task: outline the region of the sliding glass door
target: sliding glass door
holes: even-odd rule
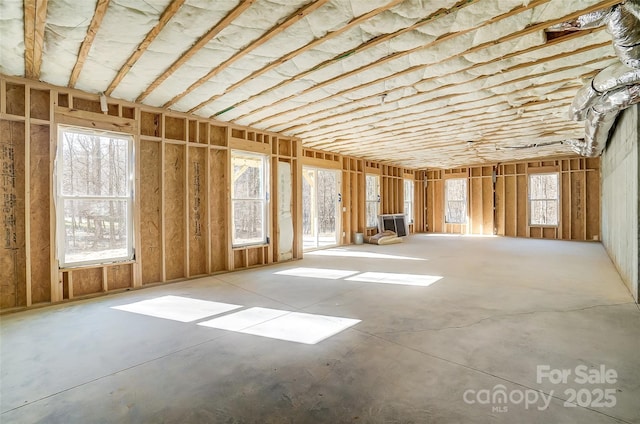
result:
[[[334,246],[339,243],[340,225],[340,196],[339,192],[340,182],[340,171],[307,167],[303,167],[303,242],[305,250],[323,247]]]

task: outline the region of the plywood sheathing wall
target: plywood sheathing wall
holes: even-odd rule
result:
[[[1,164],[0,199],[2,203],[2,247],[0,251],[0,310],[6,310],[215,273],[276,262],[278,255],[273,241],[266,245],[232,249],[230,237],[230,149],[241,149],[269,154],[272,166],[271,194],[275,194],[275,178],[279,162],[290,163],[292,171],[292,205],[294,229],[300,235],[301,187],[299,182],[301,145],[298,139],[232,126],[212,120],[114,100],[108,101],[108,114],[101,114],[99,97],[79,91],[13,77],[0,76],[0,160]],[[134,137],[136,168],[136,199],[134,217],[136,260],[132,262],[70,269],[58,269],[54,250],[53,167],[58,123],[130,133]],[[302,258],[302,242],[295,236],[293,258]],[[274,214],[269,224],[269,235],[277,234],[277,222]]]
[[[484,166],[439,170],[427,170],[426,204],[427,228],[428,232],[445,233],[497,235],[516,237],[576,240],[600,240],[600,160],[572,157],[551,160],[507,163],[490,166]],[[558,226],[541,227],[528,225],[528,174],[541,171],[560,172],[560,222]],[[467,178],[468,196],[468,222],[464,224],[453,224],[445,223],[444,212],[444,182],[446,178]]]

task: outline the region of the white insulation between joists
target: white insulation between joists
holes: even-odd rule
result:
[[[3,34],[0,44],[0,56],[2,59],[0,63],[0,73],[11,75],[24,75],[25,71],[24,51],[25,47],[24,42],[24,19],[23,0],[2,0],[0,3],[0,33]]]
[[[254,81],[253,90],[242,87],[207,107],[207,111],[222,110],[261,91],[303,71],[310,69],[328,59],[360,44],[378,35],[391,33],[412,24],[436,11],[436,4],[416,4],[413,9],[407,7],[407,3],[402,5],[385,12],[357,26],[338,37],[325,43],[278,67],[272,75],[265,75],[265,79],[269,81],[266,85],[258,79]],[[401,35],[375,48],[345,59],[332,66],[327,67],[306,77],[311,83],[291,85],[276,93],[280,97],[286,97],[312,85],[339,75],[344,72],[358,68],[364,63],[371,63],[394,52],[404,51],[424,45],[449,32],[465,28],[460,23],[471,25],[476,14],[467,14],[465,18],[456,19],[457,14],[467,10],[462,10],[434,20],[427,25],[421,26],[416,30]],[[242,113],[247,107],[228,114],[224,119],[232,119]],[[268,98],[252,106],[259,107],[268,105]],[[449,5],[438,4],[437,7],[451,7],[455,2],[451,1]],[[409,20],[406,16],[409,10],[414,11]],[[475,4],[466,9],[473,9]],[[331,20],[331,15],[325,17]],[[332,54],[327,56],[326,51]],[[420,11],[420,16],[415,12]]]
[[[465,7],[441,18],[434,19],[416,30],[383,44],[383,49],[372,49],[363,53],[358,53],[337,63],[305,77],[316,83],[321,82],[347,71],[356,69],[364,64],[373,63],[386,55],[413,47],[416,37],[411,38],[411,34],[428,33],[434,38],[458,30],[475,27],[489,18],[503,13],[523,4],[520,0],[512,2],[482,2]],[[510,17],[472,32],[473,36],[467,37],[467,46],[472,47],[494,38],[497,30],[499,35],[505,35],[541,21],[548,19],[548,9],[553,7],[552,3]],[[282,87],[282,91],[278,93],[268,92],[234,110],[225,113],[222,119],[232,120],[257,108],[268,106],[272,100],[274,93],[280,98],[294,95],[301,89],[309,88],[299,83],[294,87]],[[408,56],[408,60],[412,61],[412,65],[432,62],[438,60],[439,51],[446,50],[445,46],[435,47],[430,53],[429,49]],[[219,111],[247,98],[245,94],[232,92],[207,108],[207,112]],[[366,75],[340,81],[325,90],[334,92],[351,85],[356,81],[366,78]],[[289,109],[295,108],[306,102],[312,102],[322,97],[322,93],[318,93],[315,98],[311,92],[311,97],[303,99],[296,95],[296,104],[290,104]],[[264,118],[267,113],[258,113],[241,120],[237,123],[248,124]],[[481,54],[477,55],[468,55],[467,59],[473,62],[481,60]],[[283,105],[279,105],[271,111],[277,113],[288,109]],[[255,85],[263,90],[266,84],[259,84],[257,80]],[[457,37],[457,45],[461,43],[461,38]],[[373,75],[375,80],[376,71],[372,70]],[[404,45],[402,40],[408,40]]]
[[[171,0],[146,0],[142,3],[138,0],[111,0],[101,25],[98,31],[77,82],[76,87],[89,92],[103,92],[115,77],[126,61],[146,35],[157,23],[161,14]]]
[[[80,2],[73,0],[51,2],[48,4],[45,31],[43,58],[41,73],[42,79],[57,85],[66,86],[69,82],[70,75],[76,62],[78,52],[85,37],[95,11],[97,0],[89,0]]]
[[[427,67],[423,72],[423,77],[430,80],[414,84],[414,88],[421,92],[435,91],[434,96],[440,95],[438,89],[444,85],[455,84],[461,84],[480,76],[491,76],[495,79],[507,79],[501,74],[505,69],[559,54],[572,52],[585,45],[582,39],[574,39],[502,60],[495,60],[501,57],[500,49],[494,52],[494,46],[485,50],[485,60],[493,62],[461,72],[470,66],[465,60],[449,60],[440,64]],[[330,107],[324,102],[319,102],[299,110],[288,112],[269,122],[280,120],[280,124],[272,126],[272,130],[280,131],[297,124],[308,124],[312,118],[325,117],[339,114],[347,110],[334,109],[338,101],[347,109],[359,106],[355,100],[369,96],[389,92],[390,87],[398,84],[388,84],[396,79],[391,78],[383,83],[373,85],[353,92],[348,95],[332,99]],[[537,33],[514,41],[512,47],[517,43],[518,47],[511,50],[524,49],[544,44],[544,39]],[[608,37],[605,31],[594,34],[593,43],[606,42]],[[553,62],[559,68],[563,66],[560,58]],[[323,113],[309,116],[314,110],[325,110]],[[306,125],[305,132],[313,130],[314,124]],[[609,51],[610,56],[613,52],[612,47],[606,47],[603,51]],[[389,103],[395,99],[390,96],[385,103]],[[340,119],[345,120],[353,119],[346,115]],[[302,131],[295,131],[294,134],[301,135]],[[530,44],[522,43],[527,38]],[[438,76],[454,72],[444,77]]]
[[[155,80],[208,31],[227,15],[230,11],[238,5],[239,0],[225,1],[195,0],[188,0],[182,6],[157,37],[149,46],[147,50],[134,65],[113,93],[114,97],[122,98],[133,101]]]
[[[428,2],[406,2],[382,13],[307,51],[288,61],[271,71],[215,101],[202,110],[203,114],[218,112],[278,84],[300,73],[311,69],[329,59],[355,48],[377,36],[391,33],[413,24],[442,7],[450,7],[456,3],[450,0],[443,4],[434,5]],[[274,93],[279,97],[286,97],[309,87],[320,80],[329,78],[345,71],[344,64],[349,58],[338,62],[339,66],[332,70],[333,65],[324,68],[301,81],[286,86]],[[353,62],[351,70],[396,51],[389,47],[390,41],[380,46],[376,46],[372,52],[366,51],[370,58],[369,60],[361,58]],[[411,35],[407,35],[404,45],[400,36],[396,42],[398,48],[405,49],[414,47],[419,43],[427,42],[434,38],[420,35],[410,40]],[[312,14],[328,28],[335,19],[325,8],[321,8]],[[287,46],[287,51],[293,51],[286,42],[282,42],[279,37],[275,37],[270,44],[272,49],[282,55],[282,46]],[[360,10],[361,14],[389,3],[385,1],[367,5],[369,10]],[[224,115],[222,119],[233,119],[242,113],[236,111]],[[258,107],[269,103],[258,103]],[[312,78],[314,74],[318,75],[317,79]]]
[[[553,0],[543,5],[511,16],[436,45],[430,48],[421,49],[393,60],[385,64],[347,78],[343,78],[320,90],[314,90],[304,95],[296,95],[294,99],[282,103],[261,111],[250,113],[255,109],[268,106],[273,100],[272,93],[268,92],[232,111],[224,119],[232,120],[236,117],[248,113],[252,114],[237,120],[237,123],[261,127],[269,125],[258,122],[272,115],[301,107],[341,90],[379,78],[392,73],[401,71],[411,66],[438,62],[456,53],[523,29],[529,26],[574,11],[576,6],[571,6],[560,0]],[[361,53],[357,53],[306,77],[310,78],[314,74],[320,77],[315,83],[325,81],[346,71],[356,69],[366,64],[375,63],[383,57],[403,50],[391,49],[391,41]],[[423,28],[438,27],[437,22],[447,23],[433,32],[436,37],[449,33],[453,22],[458,18],[458,11],[426,23]],[[482,52],[469,54],[467,60],[474,62],[482,60]],[[484,21],[471,19],[467,24],[470,29]],[[512,9],[515,5],[509,5],[510,7],[502,9],[502,14]],[[472,13],[463,16],[476,18]],[[497,45],[497,49],[505,49],[505,46]],[[290,92],[286,97],[293,96],[296,92]],[[468,7],[478,6],[475,4]]]
[[[405,107],[411,104],[421,104],[416,108],[405,108],[405,113],[434,110],[460,103],[490,97],[501,94],[508,94],[506,101],[513,107],[518,107],[518,101],[511,97],[511,90],[523,90],[535,84],[540,84],[572,78],[576,80],[573,84],[577,85],[577,76],[596,70],[603,66],[612,63],[612,59],[586,66],[580,66],[581,61],[577,58],[572,62],[575,66],[568,70],[518,82],[513,85],[509,85],[504,83],[527,74],[535,75],[535,69],[527,68],[506,74],[500,78],[494,77],[487,80],[479,79],[463,84],[450,86],[439,90],[435,93],[436,97],[452,96],[446,100],[432,100],[433,94],[416,95],[404,102],[400,98],[396,106]],[[315,125],[307,124],[308,129],[317,128],[321,126],[331,126],[335,130],[334,126],[346,120],[337,110],[338,116],[322,121]],[[367,110],[359,112],[360,117],[368,116],[377,117],[384,107],[378,104],[369,106]],[[533,92],[540,98],[541,94],[534,91],[525,91],[524,94],[519,94],[514,96],[529,97]],[[392,96],[397,93],[391,92],[388,101],[394,108],[396,99]],[[557,87],[543,89],[544,94],[551,92]],[[358,121],[348,120],[351,126],[358,126]],[[304,136],[312,136],[314,132],[309,132]],[[333,136],[334,132],[325,132],[329,136]],[[568,83],[564,82],[558,85],[563,86]],[[562,96],[569,97],[568,93]],[[362,133],[357,133],[359,137]]]
[[[285,1],[278,2],[262,0],[256,2],[225,28],[155,90],[147,97],[146,102],[156,106],[161,106],[177,94],[181,93],[189,88],[192,84],[212,70],[222,64],[244,48],[260,37],[278,23],[283,21],[306,3]],[[172,107],[177,110],[187,110],[215,94],[221,94],[226,86],[231,85],[232,79],[223,87],[213,82],[207,82],[198,90],[194,90],[188,97],[188,102],[181,102]],[[254,66],[258,69],[268,63],[269,58],[260,58]]]
[[[496,72],[484,78],[479,78],[467,73],[464,82],[460,76],[453,78],[434,79],[414,85],[424,94],[426,100],[435,97],[465,93],[490,87],[495,94],[501,94],[509,92],[512,88],[507,83],[518,78],[527,78],[522,87],[526,87],[526,84],[543,83],[550,81],[553,75],[536,78],[532,82],[526,77],[545,72],[551,72],[560,68],[572,67],[563,74],[568,78],[572,73],[579,76],[583,71],[600,69],[604,64],[611,63],[610,61],[602,63],[598,62],[583,69],[575,69],[595,56],[603,58],[611,54],[611,47],[602,47],[595,50],[562,58],[543,64],[539,64],[503,73]],[[308,130],[315,128],[319,125],[329,125],[343,121],[348,118],[339,116],[354,109],[366,106],[371,107],[374,114],[381,102],[379,96],[374,96],[362,101],[355,101],[350,99],[339,105],[335,102],[323,102],[312,106],[316,108],[325,107],[323,111],[310,116],[306,116],[298,121],[289,120],[274,129],[280,131],[292,126],[298,122],[303,122]],[[408,96],[420,96],[414,87],[403,87],[396,90],[388,90],[384,103],[392,103]],[[313,124],[312,121],[324,120],[319,124]]]

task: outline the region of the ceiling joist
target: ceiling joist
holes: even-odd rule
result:
[[[105,91],[105,95],[110,95],[135,64],[141,56],[145,53],[149,46],[156,38],[167,24],[176,14],[185,2],[185,0],[173,0],[161,15],[158,22],[146,36],[136,49],[121,68],[116,76]]]
[[[188,111],[189,113],[193,113],[210,103],[250,81],[274,69],[297,56],[312,49],[325,42],[355,27],[365,21],[399,4],[405,0],[394,0],[383,6],[378,8],[353,19],[344,26],[334,31],[329,32],[325,36],[318,38],[296,50],[290,52],[259,70],[252,73],[248,76],[226,88],[222,94],[217,94],[202,102]]]
[[[300,135],[318,128],[318,124],[335,119],[332,115],[315,119],[310,119],[311,116],[318,115],[335,109],[335,105],[297,118],[292,122],[301,121],[305,123],[282,129],[278,129],[284,132]],[[588,45],[574,51],[561,53],[532,61],[515,65],[501,70],[502,74],[560,59],[565,58],[609,45],[609,43],[603,43]],[[364,102],[365,106],[351,108],[348,113],[357,113],[369,110],[379,109],[379,106],[366,105],[373,100],[380,99],[381,92],[352,101],[352,105]],[[504,56],[497,59],[479,63],[457,71],[431,78],[424,78],[420,83],[439,80],[452,75],[466,72],[478,66],[499,62],[509,58]],[[511,83],[566,70],[572,67],[561,67],[549,70],[540,74],[530,75],[509,81]],[[513,52],[507,56],[512,57],[544,48],[550,45],[546,44],[530,48],[525,51]],[[394,93],[412,87],[413,84],[396,86],[393,90],[384,93]],[[402,97],[403,101],[423,95],[429,92],[422,91],[415,94]],[[464,82],[464,84],[489,78],[492,75],[483,75]],[[438,91],[460,84],[460,83],[438,86]],[[598,62],[605,58],[600,57],[581,65]],[[439,96],[431,100],[442,100],[449,96]],[[577,31],[574,37],[584,35]],[[328,98],[336,98],[340,95],[333,95]],[[270,130],[277,130],[273,127],[266,127]],[[606,56],[607,60],[613,56]],[[508,81],[496,84],[500,85]]]
[[[263,95],[274,91],[284,86],[293,81],[300,80],[312,73],[317,72],[327,67],[348,56],[365,51],[401,35],[414,30],[441,16],[448,14],[479,1],[480,0],[462,0],[450,9],[445,11],[439,10],[422,19],[418,22],[406,28],[401,29],[391,33],[382,35],[369,40],[354,48],[344,51],[325,61],[309,69],[283,81],[274,86],[255,94],[233,106],[235,108],[240,107]],[[246,114],[235,119],[242,119],[250,114]],[[262,108],[254,111],[255,112],[262,110]],[[544,2],[550,0],[540,0]],[[293,97],[294,96],[290,96],[286,99]]]
[[[596,10],[600,10],[601,6],[591,6],[576,12],[574,12],[562,17],[549,20],[532,25],[524,29],[488,42],[483,43],[451,56],[450,59],[477,52],[497,44],[507,42],[535,32],[542,31],[550,26],[564,22],[592,12]],[[373,63],[365,65],[352,71],[344,73],[340,75],[313,86],[295,95],[289,96],[269,105],[269,108],[310,92],[329,85],[353,75],[389,62],[405,55],[427,48],[431,47],[441,42],[440,40],[448,40],[460,35],[459,33],[454,33],[441,38],[432,43],[409,50],[392,54],[383,59]],[[548,1],[541,0],[500,15],[490,21],[493,23],[505,19],[513,14],[521,13],[529,8],[534,4],[539,5]],[[252,126],[260,126],[261,122],[285,112],[279,112],[249,123]],[[236,119],[240,119],[267,109],[267,107],[254,109],[255,110]],[[605,4],[613,5],[619,2],[616,0],[608,0]],[[484,23],[473,29],[487,25]]]
[[[501,87],[506,84],[514,84],[575,69],[575,64],[554,69],[541,71],[516,78],[497,82],[491,85],[482,86],[482,90],[489,90]],[[350,119],[348,124],[352,125],[356,124],[358,119],[365,119],[380,112],[384,112],[383,107],[379,105],[373,106],[365,106],[349,111],[350,114],[357,113],[359,117],[356,119]],[[432,103],[436,103],[446,100],[451,100],[465,95],[460,93],[453,93],[438,96],[436,91],[435,96],[423,101],[414,103],[406,106],[406,108],[412,108],[416,106],[426,106]],[[319,136],[317,132],[327,128],[326,134],[332,134],[336,125],[342,122],[332,122],[329,124],[307,128],[298,135],[304,136],[308,134]],[[485,80],[492,77],[492,75],[486,75],[458,84],[454,84],[444,85],[438,88],[438,91],[464,84],[468,84]],[[608,62],[615,59],[615,56],[603,56],[580,64],[580,68],[602,62]],[[402,101],[422,97],[432,92],[430,91],[425,91],[401,98]],[[521,68],[519,65],[516,69],[509,68],[501,72],[504,74]],[[528,65],[533,66],[546,62],[546,60],[540,60]],[[580,50],[582,52],[590,50],[595,46],[588,46]],[[532,82],[530,87],[541,87]],[[363,112],[370,112],[363,116]],[[576,80],[581,76],[575,76]],[[331,117],[325,120],[335,119]]]
[[[288,28],[328,2],[328,0],[317,0],[299,9],[291,15],[283,22],[274,26],[266,33],[241,50],[225,62],[216,67],[200,78],[184,91],[174,97],[162,106],[168,108],[202,85],[228,67],[252,51],[261,46]]]
[[[139,95],[136,101],[141,102],[152,92],[191,58],[200,50],[223,30],[229,26],[232,22],[252,5],[257,0],[242,0],[239,4],[222,19],[201,37],[157,78]]]
[[[68,86],[73,88],[77,82],[94,40],[109,6],[109,0],[98,0],[93,18],[90,24],[85,38],[81,45],[77,58],[77,59],[70,76]]]
[[[442,122],[442,117],[465,111],[467,112],[477,110],[480,114],[485,113],[487,108],[496,105],[505,104],[509,101],[509,96],[520,93],[526,93],[527,89],[515,90],[511,92],[494,96],[489,99],[471,100],[449,105],[431,110],[416,112],[410,112],[399,118],[392,118],[384,119],[384,123],[393,123],[384,127],[385,131],[396,130],[407,130],[419,127],[423,127],[430,123],[438,123]],[[337,146],[338,141],[343,142],[350,138],[363,142],[370,136],[379,141],[381,138],[376,131],[371,129],[372,124],[364,123],[358,126],[353,126],[341,131],[336,131],[332,138]],[[552,88],[560,84],[575,82],[575,78],[571,78],[561,81],[555,81],[545,84],[537,85],[542,88],[548,87]],[[575,85],[554,90],[554,95],[567,91],[575,91]],[[456,119],[449,116],[445,121],[450,125],[456,125]],[[319,140],[312,137],[307,137],[305,145]],[[524,107],[525,105],[510,108],[516,110]],[[416,124],[408,124],[408,122],[416,122]]]
[[[44,36],[47,12],[48,0],[24,0],[24,38],[25,52],[24,56],[25,60],[25,76],[36,80],[40,78],[40,74],[42,62],[42,58],[44,43]]]

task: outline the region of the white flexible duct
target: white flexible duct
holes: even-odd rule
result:
[[[581,121],[585,119],[588,109],[595,103],[599,96],[609,91],[629,85],[640,83],[640,69],[630,68],[622,63],[618,63],[609,66],[601,71],[587,84],[578,91],[569,110],[569,118],[576,121]]]
[[[606,144],[610,130],[619,112],[636,103],[640,103],[640,85],[636,84],[610,91],[601,96],[597,103],[592,106],[588,110],[585,122],[585,140],[570,140],[568,143],[575,152],[583,156],[592,157],[596,157],[601,154]]]
[[[579,30],[593,28],[606,24],[608,32],[612,35],[614,51],[622,63],[610,66],[604,69],[577,93],[569,110],[570,118],[577,121],[585,120],[585,140],[568,140],[567,142],[576,153],[589,157],[596,157],[601,154],[609,137],[609,133],[619,112],[632,105],[640,102],[640,0],[628,0],[610,8],[581,16],[574,20],[553,26],[548,30],[555,31]]]
[[[590,29],[604,25],[607,25],[608,32],[612,35],[614,48],[620,60],[628,66],[634,68],[640,68],[640,0],[628,0],[608,9],[598,11],[583,15],[571,21],[566,22],[549,27],[546,31],[570,31]]]
[[[612,35],[614,43],[613,43],[616,53],[623,63],[632,68],[640,68],[640,14],[638,13],[640,9],[640,1],[636,0],[629,0],[621,5],[615,6],[610,16],[607,26],[608,32]]]

